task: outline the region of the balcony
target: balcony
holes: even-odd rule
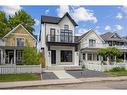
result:
[[[85,48],[104,48],[109,47],[109,45],[105,43],[97,43],[93,44],[85,43],[81,43],[81,47],[82,49]]]
[[[68,36],[58,35],[47,35],[47,42],[52,42],[65,43],[74,43],[74,36],[70,36],[66,35]]]

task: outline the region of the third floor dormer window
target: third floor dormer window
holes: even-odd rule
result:
[[[17,46],[24,46],[25,44],[24,38],[16,38],[16,42]]]
[[[69,25],[64,25],[64,29],[66,30],[69,30]]]

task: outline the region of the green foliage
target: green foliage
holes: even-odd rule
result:
[[[121,59],[117,58],[116,61],[118,63],[123,62],[123,59]]]
[[[10,27],[8,27],[8,20],[7,20],[5,12],[1,11],[0,12],[0,37],[3,37],[6,33],[10,31]]]
[[[9,16],[8,20],[7,17],[4,11],[0,11],[0,38],[4,36],[6,34],[11,30],[17,26],[18,24],[22,24],[31,34],[34,30],[33,26],[35,23],[34,19],[27,13],[23,10],[19,10],[21,11],[16,12],[15,15],[11,16]]]
[[[41,57],[40,53],[38,53],[36,48],[30,47],[28,46],[23,49],[24,60],[24,64],[27,65],[38,65],[39,63],[39,61]]]
[[[98,55],[103,56],[107,56],[109,58],[109,62],[111,65],[111,61],[114,61],[110,59],[112,58],[110,57],[117,56],[118,56],[122,54],[120,50],[114,47],[107,47],[109,48],[105,48],[99,49],[99,51],[97,53]]]
[[[101,61],[101,65],[105,65],[107,64],[103,61]]]
[[[32,17],[24,11],[22,10],[19,11],[14,14],[16,15],[10,16],[9,17],[9,24],[11,28],[12,29],[18,25],[18,24],[22,24],[31,34],[34,30],[34,28],[32,27],[35,23],[34,19],[32,19]]]
[[[116,67],[108,71],[112,72],[125,71],[127,70],[123,67]]]
[[[85,65],[82,65],[82,70],[85,70]]]

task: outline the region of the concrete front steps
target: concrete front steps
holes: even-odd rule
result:
[[[52,66],[50,67],[46,67],[45,70],[81,70],[82,69],[81,66]]]

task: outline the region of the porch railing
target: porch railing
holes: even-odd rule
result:
[[[93,44],[85,43],[81,43],[81,48],[102,48],[109,47],[109,45],[105,43],[97,43]]]

